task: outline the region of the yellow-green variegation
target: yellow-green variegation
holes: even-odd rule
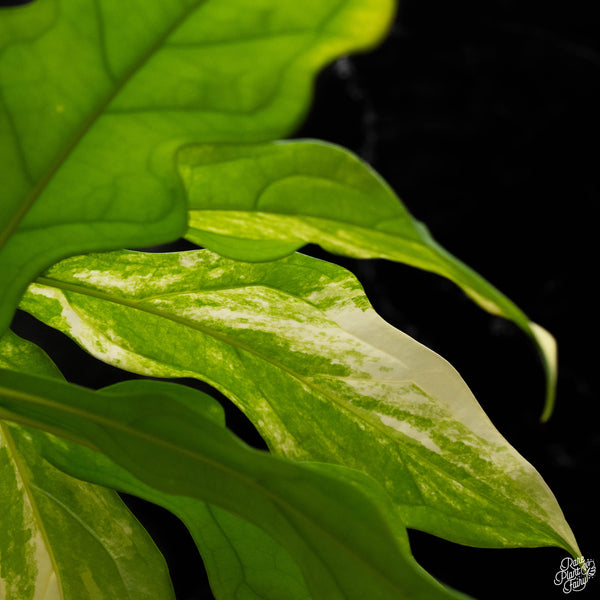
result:
[[[39,452],[39,442],[45,437],[40,432],[0,421],[0,599],[5,600],[78,600],[85,598],[104,600],[127,598],[133,600],[170,599],[174,596],[166,564],[150,537],[122,502],[115,491],[70,477],[45,460]],[[0,341],[0,367],[55,378],[60,377],[58,370],[42,350],[8,331]]]
[[[317,141],[302,141],[238,146],[194,146],[183,149],[177,157],[189,200],[189,226],[187,238],[224,256],[242,261],[266,261],[286,256],[307,243],[317,243],[330,252],[358,258],[382,258],[405,263],[446,277],[461,287],[466,294],[487,311],[511,320],[530,336],[538,348],[546,373],[546,401],[542,419],[548,419],[553,409],[556,381],[556,344],[551,334],[532,321],[512,302],[483,278],[436,243],[424,225],[414,219],[381,177],[349,152],[339,147]]]
[[[161,492],[133,475],[103,454],[69,441],[47,434],[38,436],[38,449],[42,456],[64,472],[133,495],[164,507],[181,519],[193,538],[206,568],[212,593],[217,600],[237,600],[244,598],[255,600],[310,600],[310,595],[298,566],[287,550],[260,528],[223,509],[197,499]],[[199,397],[196,391],[184,386],[169,385],[170,394],[176,394],[178,402],[188,401],[194,410],[221,427],[225,426],[224,412],[219,403],[205,396]],[[131,384],[123,383],[104,389],[105,393],[120,393]],[[139,392],[144,384],[138,382],[134,384]],[[153,392],[156,384],[151,383],[148,391]]]
[[[164,254],[125,252],[75,257],[55,266],[30,287],[20,307],[66,333],[99,359],[129,371],[162,377],[196,377],[207,381],[230,397],[247,414],[274,451],[291,458],[338,463],[358,469],[377,479],[392,497],[407,525],[462,543],[494,547],[556,545],[576,553],[577,545],[555,498],[537,471],[497,432],[457,372],[440,357],[384,322],[372,309],[359,283],[349,272],[337,266],[297,254],[279,261],[252,264],[230,261],[208,251]]]
[[[419,567],[410,553],[406,531],[387,495],[377,483],[356,471],[324,464],[297,464],[248,447],[212,419],[205,416],[202,404],[213,403],[212,399],[199,392],[193,402],[181,394],[179,385],[142,381],[130,381],[109,392],[95,392],[64,383],[9,371],[0,371],[0,419],[38,427],[105,455],[145,484],[162,493],[192,498],[220,506],[263,529],[297,561],[309,591],[314,599],[361,600],[367,597],[379,600],[395,600],[406,596],[419,600],[466,600],[465,596],[440,584]]]

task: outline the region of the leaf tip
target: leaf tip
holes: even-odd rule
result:
[[[553,413],[555,403],[557,376],[557,367],[558,363],[557,354],[557,345],[556,340],[552,334],[539,325],[533,322],[529,322],[529,328],[532,336],[538,348],[544,367],[546,375],[546,395],[544,408],[540,420],[543,423],[547,422]]]

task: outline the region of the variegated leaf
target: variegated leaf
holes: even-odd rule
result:
[[[406,525],[462,543],[485,546],[518,546],[559,545],[576,553],[576,542],[553,495],[535,469],[497,432],[456,371],[446,361],[383,321],[373,310],[354,276],[340,267],[299,255],[266,264],[236,263],[206,251],[160,255],[126,252],[76,257],[58,264],[31,286],[21,306],[50,325],[64,331],[98,358],[127,370],[164,377],[192,376],[206,380],[232,398],[255,424],[272,449],[289,457],[338,463],[357,468],[380,481],[400,508]]]
[[[205,564],[212,592],[217,600],[311,600],[310,596],[298,565],[283,546],[261,529],[221,508],[196,499],[162,492],[148,485],[102,454],[48,434],[39,435],[36,440],[38,449],[45,458],[66,473],[133,495],[164,507],[180,518],[192,536]],[[204,396],[204,402],[198,404],[196,391],[180,384],[177,388],[178,403],[186,401],[205,417],[221,427],[225,426],[224,411],[217,401]],[[103,391],[119,392],[126,384],[118,384]]]
[[[115,492],[68,476],[46,461],[38,452],[38,443],[44,436],[38,432],[0,421],[0,600],[79,600],[90,598],[97,600],[124,598],[135,600],[167,599],[174,597],[166,564],[150,537],[125,506]],[[41,349],[8,331],[0,340],[0,368],[38,374],[59,379],[59,371]]]
[[[551,334],[532,321],[510,300],[482,277],[435,242],[424,225],[413,218],[393,191],[370,167],[344,149],[315,140],[234,146],[190,146],[177,156],[189,199],[189,228],[187,238],[224,256],[243,261],[263,261],[284,257],[307,243],[316,243],[334,253],[360,258],[382,258],[404,263],[439,274],[456,283],[467,295],[488,312],[510,319],[522,329],[536,344],[546,372],[546,404],[541,419],[548,419],[553,410],[557,368],[556,343]]]
[[[297,561],[312,598],[334,600],[396,600],[407,596],[416,600],[466,600],[465,596],[442,585],[420,568],[410,553],[406,530],[387,494],[374,480],[354,470],[326,464],[299,464],[248,447],[224,428],[205,416],[201,405],[215,401],[199,391],[191,404],[181,393],[181,385],[149,381],[129,381],[119,385],[119,390],[94,392],[78,386],[5,370],[0,372],[0,418],[40,428],[107,456],[138,479],[162,493],[179,495],[216,504],[262,528],[289,552]]]

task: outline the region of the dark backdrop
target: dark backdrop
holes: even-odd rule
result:
[[[362,280],[371,301],[384,318],[446,357],[461,373],[499,430],[540,471],[556,495],[585,555],[600,561],[596,507],[599,457],[596,302],[595,219],[600,185],[597,172],[600,86],[600,24],[591,1],[536,2],[525,0],[405,0],[389,37],[375,52],[338,61],[319,76],[313,108],[298,136],[319,138],[347,146],[375,167],[446,248],[482,274],[558,338],[560,358],[557,406],[550,423],[539,424],[543,401],[543,372],[532,345],[517,328],[476,308],[455,286],[436,276],[384,261],[339,260]],[[513,598],[562,598],[552,579],[565,552],[555,549],[482,550],[458,546],[411,531],[415,555],[424,566],[446,582],[482,600]],[[195,547],[179,522],[153,506],[127,498],[169,561],[179,600],[210,598]],[[123,374],[86,356],[71,342],[20,314],[15,324],[16,331],[45,346],[71,381],[97,388],[118,380]],[[228,405],[228,424],[256,445],[260,441],[244,418]],[[600,582],[592,580],[580,597],[598,597]],[[327,254],[310,247],[307,251],[326,258]]]
[[[461,373],[499,430],[542,474],[557,497],[585,555],[600,560],[596,515],[600,449],[598,418],[595,216],[599,195],[598,157],[600,81],[600,21],[591,2],[405,0],[387,42],[370,54],[340,61],[320,77],[313,111],[300,135],[320,137],[352,148],[380,172],[416,217],[426,223],[438,241],[508,295],[534,320],[552,332],[558,340],[560,364],[556,411],[547,425],[538,422],[543,400],[543,373],[531,344],[515,326],[481,312],[453,285],[433,275],[380,261],[346,263],[363,281],[369,297],[382,316],[447,358]],[[481,599],[564,597],[552,580],[563,553],[555,549],[497,551],[465,548],[416,533],[411,536],[418,560],[443,580]],[[600,582],[592,580],[580,597],[599,597]]]

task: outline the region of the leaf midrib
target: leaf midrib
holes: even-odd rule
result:
[[[162,295],[147,297],[142,300],[132,300],[121,297],[113,296],[107,293],[75,284],[67,283],[46,277],[38,277],[34,283],[81,295],[93,297],[104,301],[147,313],[193,329],[237,349],[247,352],[285,372],[291,377],[315,390],[340,406],[340,401],[335,397],[312,382],[269,356],[262,353],[255,348],[227,335],[201,324],[196,321],[170,313],[155,307],[147,302]],[[361,411],[349,404],[343,404],[343,408],[354,414],[363,421],[364,417]],[[388,427],[375,421],[367,421],[388,437]],[[168,295],[177,295],[176,292]]]
[[[193,4],[183,9],[179,17],[156,38],[155,42],[148,47],[125,73],[106,97],[99,103],[97,107],[82,124],[62,150],[58,154],[25,198],[21,201],[6,225],[0,232],[0,251],[14,233],[21,222],[58,171],[67,160],[78,145],[104,113],[107,108],[129,82],[147,63],[175,30],[179,28],[198,7],[208,0],[196,0]],[[108,77],[112,80],[112,74],[107,72]],[[98,15],[99,23],[101,20],[100,15]]]
[[[156,309],[151,305],[144,303],[156,296],[147,297],[142,300],[134,300],[112,296],[107,293],[78,285],[64,282],[45,277],[39,277],[35,282],[41,285],[88,296],[151,314],[191,328],[230,346],[247,352],[283,371],[297,381],[308,386],[357,418],[382,433],[384,437],[389,438],[395,444],[399,443],[397,437],[390,435],[389,428],[376,420],[365,419],[364,411],[348,403],[343,403],[334,395],[323,389],[309,379],[305,379],[297,373],[267,356],[263,355],[256,349],[237,340],[194,321]],[[403,444],[402,449],[414,457],[417,463],[425,463],[433,469],[440,470],[440,465],[434,464],[423,454],[415,452],[410,444]],[[468,488],[475,494],[489,501],[498,502],[497,496],[490,496],[479,488],[471,486],[471,478],[466,478],[462,485]],[[536,516],[521,509],[520,512],[535,520],[544,530],[548,527],[544,522],[540,522]],[[427,508],[441,512],[438,508],[432,507],[428,504],[424,504]],[[453,480],[452,476],[446,473],[446,479]],[[556,533],[553,528],[549,528],[552,534]],[[398,435],[403,436],[402,432],[396,431]]]

